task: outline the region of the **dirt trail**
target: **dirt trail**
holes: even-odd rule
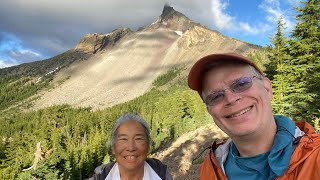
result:
[[[220,139],[228,137],[213,123],[212,123],[185,134],[180,137],[174,142],[162,150],[151,156],[159,159],[167,165],[172,175],[175,180],[194,180],[199,179],[199,172],[200,164],[202,161],[201,159],[206,156],[209,150],[207,150],[203,153],[201,157],[194,161],[192,165],[192,160],[206,148],[210,146],[215,139]]]

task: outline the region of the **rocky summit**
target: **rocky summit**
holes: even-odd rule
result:
[[[192,27],[196,24],[187,17],[181,13],[177,11],[174,10],[174,8],[166,4],[163,9],[162,14],[158,17],[157,21],[150,26],[152,28],[159,28],[161,27],[169,29],[176,31],[179,31],[184,32]]]
[[[90,53],[94,54],[101,50],[109,48],[115,45],[119,39],[120,40],[123,37],[132,32],[129,28],[119,28],[107,34],[99,34],[95,33],[91,34],[88,34],[81,38],[80,41],[75,48],[75,50],[80,50],[86,53]]]

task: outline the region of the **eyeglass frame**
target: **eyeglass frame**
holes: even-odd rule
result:
[[[256,78],[260,80],[263,80],[263,78],[259,76],[255,75],[251,76],[243,76],[234,80],[229,86],[229,87],[224,89],[218,90],[216,90],[212,92],[205,97],[203,99],[204,103],[208,106],[213,106],[218,104],[223,101],[225,96],[225,92],[226,90],[230,90],[231,92],[236,94],[244,92],[248,90],[252,87],[253,83],[253,79]],[[250,81],[251,85],[249,87],[243,90],[238,91],[236,90],[235,92],[235,88],[231,87],[234,85],[239,82],[241,78],[250,78],[251,82]],[[223,98],[220,100],[212,104],[210,104],[207,102],[207,98],[211,95],[215,93],[219,93],[217,92],[223,92]]]

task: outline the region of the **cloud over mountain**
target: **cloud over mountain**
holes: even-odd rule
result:
[[[286,14],[285,8],[282,4],[288,4],[292,5],[297,0],[265,0],[255,1],[249,4],[252,13],[255,12],[254,19],[246,19],[246,10],[244,10],[242,4],[236,1],[208,0],[161,0],[157,1],[139,0],[135,1],[117,0],[94,0],[90,1],[80,0],[60,1],[42,0],[44,1],[32,0],[25,1],[17,0],[2,0],[0,8],[0,60],[3,60],[2,64],[18,64],[48,58],[61,53],[75,46],[81,37],[89,33],[107,33],[119,27],[128,27],[134,31],[155,21],[165,3],[169,4],[179,11],[183,12],[192,20],[200,23],[214,30],[217,30],[226,35],[246,41],[264,45],[268,42],[268,39],[275,28],[275,22],[267,21],[266,17],[275,18],[281,12]],[[23,56],[11,56],[14,54],[25,54],[22,52],[31,52],[40,56],[29,56],[26,54]],[[274,1],[277,6],[277,2],[281,2],[280,6],[273,8],[269,8]],[[285,18],[289,27],[290,25],[290,18]],[[274,8],[275,12],[270,11]]]

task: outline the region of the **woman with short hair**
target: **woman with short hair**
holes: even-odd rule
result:
[[[168,171],[167,166],[163,164],[158,160],[154,158],[147,158],[150,148],[150,142],[151,142],[149,126],[145,120],[137,115],[131,114],[124,114],[116,120],[112,132],[111,142],[112,152],[116,159],[116,162],[111,162],[107,164],[99,166],[95,170],[95,174],[93,177],[94,179],[103,180],[168,180],[172,180],[172,177]]]

